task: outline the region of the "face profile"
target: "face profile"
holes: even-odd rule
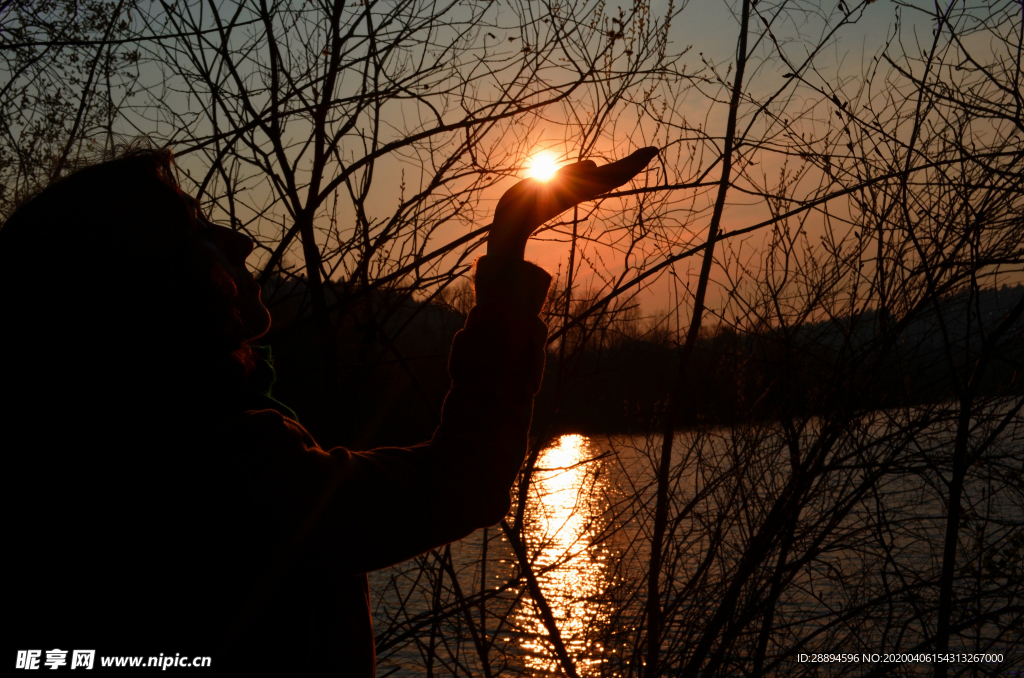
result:
[[[255,365],[250,343],[268,332],[271,319],[256,281],[245,264],[255,245],[246,234],[212,223],[179,185],[172,155],[168,149],[129,148],[116,159],[84,168],[54,183],[20,206],[0,229],[0,283],[5,291],[5,315],[12,330],[0,337],[6,355],[19,357],[6,366],[8,381],[24,392],[51,393],[50,381],[100,384],[116,400],[126,391],[137,394],[128,405],[176,392],[170,377],[186,378],[213,399],[244,390],[245,374]],[[80,355],[85,360],[54,362],[54,356]]]
[[[244,234],[225,227],[216,225],[204,220],[198,234],[203,243],[206,252],[229,279],[228,291],[232,292],[235,310],[240,321],[244,338],[250,340],[261,337],[269,330],[271,322],[270,312],[264,305],[261,298],[261,289],[252,274],[246,266],[246,259],[253,250],[253,244],[250,238]]]

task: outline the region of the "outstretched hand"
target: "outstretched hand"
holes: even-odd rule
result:
[[[545,181],[530,178],[522,180],[504,193],[497,206],[493,223],[488,236],[487,251],[488,255],[523,257],[527,240],[541,225],[574,205],[594,198],[626,183],[641,171],[657,155],[659,148],[645,147],[619,161],[598,167],[591,159],[562,167],[551,180]]]

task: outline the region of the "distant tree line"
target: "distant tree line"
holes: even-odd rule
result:
[[[276,389],[300,414],[341,444],[356,447],[415,442],[431,435],[449,382],[445,365],[450,345],[473,301],[467,280],[431,303],[382,293],[375,299],[376,322],[343,324],[338,337],[336,358],[346,371],[340,388],[318,389],[317,358],[310,356],[301,321],[293,337],[291,327],[300,318],[298,305],[284,302],[274,307],[276,333],[267,338],[282,374]],[[686,393],[675,425],[680,428],[708,425],[732,426],[794,413],[808,416],[823,415],[836,384],[830,382],[846,354],[871,352],[879,319],[877,310],[869,310],[855,317],[804,324],[793,328],[741,333],[729,325],[706,330],[699,339],[693,357],[695,390]],[[649,432],[662,408],[676,362],[676,346],[665,315],[645,317],[636,309],[617,315],[601,334],[561,364],[557,347],[549,349],[545,380],[537,402],[535,429],[552,435],[571,432],[589,435]],[[927,313],[901,331],[898,350],[888,360],[882,378],[869,380],[855,369],[847,375],[843,407],[859,411],[933,403],[955,397],[954,378],[946,368],[944,348],[935,313]],[[1024,394],[1024,320],[1018,320],[1006,335],[998,366],[983,377],[977,392],[987,396]],[[980,343],[979,326],[966,323],[968,295],[960,294],[940,301],[949,319],[949,340],[955,348],[956,372],[963,373]],[[998,317],[1024,297],[1024,285],[983,290],[974,302],[984,316]],[[408,324],[394,351],[380,336]],[[551,301],[561,299],[562,290],[554,289]],[[557,393],[560,372],[564,370],[562,391]],[[871,381],[870,391],[856,386]]]

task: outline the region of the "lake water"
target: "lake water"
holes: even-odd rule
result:
[[[791,673],[792,659],[771,665],[782,648],[813,652],[884,652],[913,650],[931,616],[934,596],[929,581],[940,569],[945,518],[942,481],[929,465],[939,468],[951,445],[949,426],[926,422],[920,426],[880,412],[844,437],[825,458],[826,471],[808,499],[792,541],[792,556],[806,558],[778,588],[773,629],[766,651],[765,669]],[[526,505],[523,531],[531,563],[568,653],[581,677],[635,675],[644,652],[642,628],[660,438],[562,436],[540,454]],[[450,559],[457,586],[432,555],[371,575],[380,676],[447,675],[483,675],[480,653],[486,653],[493,675],[554,675],[559,666],[539,612],[518,572],[514,555],[500,527],[481,530],[438,555]],[[664,649],[667,654],[693,644],[717,603],[716,592],[729,582],[741,552],[789,476],[787,448],[780,433],[769,428],[677,434],[674,448],[670,535],[662,581],[670,602]],[[1022,422],[1016,417],[982,453],[986,455],[970,478],[963,502],[966,509],[961,548],[965,554],[977,550],[979,564],[1006,539],[1020,538],[1024,506],[1012,469],[1024,462]],[[1012,591],[978,596],[986,614],[1016,600]],[[999,633],[997,626],[978,624],[974,646],[981,650]],[[867,493],[860,489],[871,465],[888,464]],[[821,434],[811,423],[798,439],[810,449]],[[757,646],[756,633],[735,645],[745,657]],[[996,648],[1020,659],[1002,634]],[[824,667],[819,675],[841,674],[852,667]],[[989,428],[978,422],[977,439],[981,445]],[[988,574],[980,574],[978,586],[989,586]],[[997,575],[991,583],[1007,588]]]

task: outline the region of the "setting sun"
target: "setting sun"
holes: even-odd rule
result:
[[[532,158],[529,163],[527,173],[527,177],[536,179],[542,181],[550,180],[555,174],[559,168],[554,156],[547,152],[541,152]]]

